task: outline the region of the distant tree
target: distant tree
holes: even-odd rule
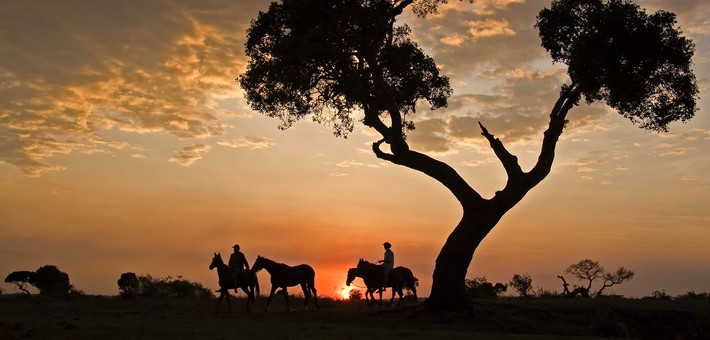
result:
[[[354,289],[352,291],[351,289],[348,293],[349,300],[358,301],[362,299],[362,293],[360,290]]]
[[[531,276],[526,273],[524,274],[514,274],[510,282],[509,281],[509,286],[513,288],[521,297],[528,297],[533,289],[532,284],[532,280]]]
[[[562,280],[566,296],[574,296],[581,295],[586,297],[590,294],[592,283],[599,278],[603,279],[602,285],[593,296],[601,296],[604,290],[609,287],[631,280],[634,276],[634,272],[623,267],[619,267],[615,272],[606,272],[604,268],[598,261],[594,261],[590,259],[584,259],[577,263],[572,264],[565,269],[565,273],[570,274],[575,278],[586,282],[586,287],[575,287],[574,291],[570,292],[567,287],[568,285],[563,276],[557,276]]]
[[[70,292],[71,286],[68,274],[59,270],[55,265],[46,265],[37,269],[34,283],[33,285],[39,289],[41,295],[50,295],[54,296],[61,295],[65,295]]]
[[[136,274],[131,272],[121,274],[117,282],[119,289],[119,295],[124,298],[132,298],[137,297],[140,291],[140,283]]]
[[[586,288],[588,292],[591,288],[593,281],[603,276],[605,273],[604,267],[600,265],[598,261],[594,261],[590,259],[584,259],[577,263],[570,265],[566,270],[565,268],[565,273],[570,274],[574,277],[580,280],[587,281]]]
[[[471,299],[493,299],[498,298],[501,294],[507,290],[507,286],[501,283],[497,283],[494,285],[487,281],[486,277],[475,277],[474,279],[465,279],[466,288],[466,292],[467,296]]]
[[[32,285],[35,280],[36,275],[35,272],[27,271],[16,271],[11,273],[5,278],[5,282],[14,284],[17,288],[25,293],[25,294],[30,295],[31,293],[25,288],[27,284]]]
[[[611,273],[605,273],[603,277],[604,281],[602,287],[597,291],[596,296],[601,296],[604,289],[630,280],[634,277],[635,273],[623,267],[619,267],[615,272]]]
[[[559,98],[552,108],[537,162],[530,171],[525,172],[514,155],[479,122],[482,133],[501,162],[508,178],[504,187],[491,198],[484,198],[449,165],[410,149],[406,139],[406,132],[414,128],[413,116],[417,102],[428,102],[432,109],[445,107],[452,92],[448,78],[440,73],[436,63],[412,39],[411,31],[406,25],[396,26],[396,20],[410,4],[416,14],[423,16],[436,12],[438,6],[448,0],[283,0],[271,3],[267,12],[260,12],[247,31],[246,54],[249,58],[246,71],[238,80],[252,109],[280,120],[280,128],[289,128],[295,121],[308,117],[319,123],[330,124],[336,136],[346,136],[354,127],[353,112],[365,113],[361,123],[379,133],[379,140],[372,144],[372,151],[377,158],[424,173],[444,185],[461,204],[463,215],[443,246],[437,258],[433,276],[432,290],[425,306],[432,309],[461,309],[471,307],[466,298],[466,274],[476,249],[505,214],[550,173],[557,143],[567,122],[567,113],[584,98],[589,103],[602,100],[625,117],[649,130],[665,132],[672,121],[688,121],[696,111],[697,84],[690,68],[694,45],[674,28],[675,15],[661,11],[649,16],[635,4],[618,0],[554,0],[550,8],[541,10],[536,24],[544,47],[550,52],[553,61],[567,64],[571,83],[562,86]],[[389,145],[389,150],[382,150],[382,144]]]

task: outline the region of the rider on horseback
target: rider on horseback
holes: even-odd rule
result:
[[[231,255],[228,264],[231,270],[233,280],[235,285],[235,289],[240,286],[239,277],[243,269],[249,270],[249,266],[244,254],[240,251],[240,247],[237,243],[233,247],[234,251]]]
[[[382,290],[386,290],[388,279],[390,273],[394,267],[394,254],[391,249],[391,245],[388,241],[383,244],[385,251],[383,260],[379,260],[378,263],[382,263],[384,271],[383,286]]]

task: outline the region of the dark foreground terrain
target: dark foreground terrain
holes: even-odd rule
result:
[[[100,297],[84,296],[61,299],[0,295],[0,339],[241,339],[264,338],[419,338],[423,339],[492,338],[514,339],[584,337],[620,337],[674,339],[710,339],[710,299],[686,300],[654,300],[608,299],[584,300],[553,299],[515,300],[477,300],[475,311],[466,315],[450,313],[428,313],[412,301],[404,308],[369,308],[359,301],[337,301],[321,299],[321,309],[303,311],[301,300],[291,301],[298,309],[287,313],[282,299],[275,299],[270,312],[264,312],[265,298],[259,298],[249,315],[244,312],[244,300],[233,300],[233,313],[225,313],[224,302],[220,313],[215,312],[216,301],[201,300],[151,299],[126,300],[116,297]]]

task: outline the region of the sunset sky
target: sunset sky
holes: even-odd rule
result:
[[[379,137],[359,122],[347,139],[333,137],[332,128],[305,120],[282,132],[277,121],[250,110],[235,79],[245,70],[244,40],[249,23],[269,2],[252,0],[54,1],[0,1],[0,276],[52,263],[69,274],[73,286],[90,294],[118,294],[116,281],[124,271],[157,276],[179,276],[217,288],[217,273],[208,269],[213,252],[221,252],[226,259],[237,242],[251,264],[258,254],[290,265],[309,263],[316,269],[316,285],[321,295],[339,295],[348,271],[361,257],[374,262],[382,258],[384,241],[392,242],[396,265],[408,266],[420,280],[420,297],[429,295],[435,257],[462,213],[457,202],[443,186],[423,174],[376,159],[369,145]],[[561,291],[559,276],[569,264],[587,258],[598,260],[611,271],[622,265],[636,272],[634,280],[611,290],[616,293],[640,297],[661,289],[672,295],[710,289],[710,2],[698,0],[645,0],[636,2],[649,11],[664,9],[677,13],[680,29],[697,44],[694,66],[700,89],[699,111],[691,122],[671,124],[669,133],[651,133],[638,128],[601,102],[572,109],[551,174],[510,211],[478,248],[467,276],[507,283],[515,273],[530,273],[535,287]],[[411,147],[452,165],[485,197],[490,197],[505,184],[505,172],[479,131],[478,120],[519,156],[526,171],[537,157],[548,114],[567,78],[564,65],[552,64],[533,26],[537,14],[550,0],[479,0],[473,3],[454,1],[422,20],[409,12],[400,18],[412,28],[414,38],[450,78],[454,93],[447,108],[429,112],[424,104],[416,111],[416,129],[408,138]],[[262,290],[269,289],[268,274],[260,273]],[[18,291],[4,282],[0,286],[5,293]]]

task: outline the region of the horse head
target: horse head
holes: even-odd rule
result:
[[[348,272],[347,273],[346,285],[349,286],[353,282],[357,275],[357,268],[349,268]]]
[[[264,268],[264,258],[260,256],[257,256],[257,258],[254,263],[252,267],[252,271],[255,273],[259,271]]]
[[[214,256],[209,266],[209,267],[210,270],[215,269],[214,268],[224,264],[224,263],[221,257],[221,254],[215,251]]]

